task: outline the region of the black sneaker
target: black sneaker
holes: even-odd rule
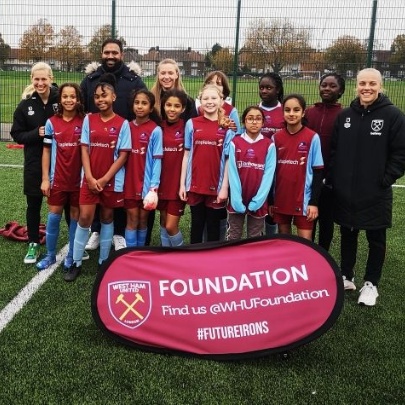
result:
[[[81,266],[76,267],[75,263],[73,263],[66,273],[64,273],[63,277],[65,281],[69,282],[73,281],[77,278],[81,271]]]

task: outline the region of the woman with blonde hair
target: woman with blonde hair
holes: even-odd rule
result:
[[[167,91],[174,89],[182,91],[187,94],[187,100],[185,108],[180,117],[185,123],[191,118],[198,116],[196,109],[194,100],[188,95],[184,87],[181,77],[181,73],[178,65],[176,61],[172,59],[167,58],[160,61],[157,67],[156,78],[155,82],[150,90],[155,97],[155,108],[163,120],[168,119],[164,110],[164,104],[162,104],[162,98]],[[149,245],[155,217],[155,211],[150,211],[148,218],[148,228],[145,245]]]
[[[172,89],[175,89],[183,91],[187,94],[182,81],[179,67],[176,61],[172,59],[167,58],[160,61],[157,67],[156,78],[155,82],[150,90],[155,97],[155,105],[158,112],[162,118],[165,118],[164,108],[161,104],[161,100],[165,92]],[[197,116],[198,115],[195,107],[194,100],[188,95],[187,105],[181,117],[185,122],[189,119]]]
[[[28,251],[23,262],[27,264],[36,263],[39,254],[40,240],[39,235],[40,217],[43,195],[41,190],[42,170],[41,159],[42,161],[43,142],[45,133],[45,124],[48,118],[52,117],[58,108],[58,91],[56,87],[52,86],[53,74],[51,67],[42,61],[34,64],[31,70],[31,84],[27,86],[22,95],[22,99],[18,105],[14,113],[12,127],[10,133],[13,139],[19,144],[24,145],[24,172],[23,189],[27,202],[26,217],[29,242]]]

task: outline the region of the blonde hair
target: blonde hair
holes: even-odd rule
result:
[[[30,74],[31,80],[36,72],[42,70],[46,71],[48,75],[51,80],[53,79],[53,73],[51,67],[47,63],[43,62],[39,62],[35,64],[34,64],[31,69],[31,76]],[[35,91],[35,89],[32,83],[31,84],[27,86],[24,90],[22,94],[22,99],[26,99],[30,98]]]
[[[359,75],[363,73],[372,73],[376,75],[377,76],[381,87],[379,93],[383,93],[385,91],[383,87],[383,77],[380,71],[374,68],[364,68],[357,73],[356,80],[356,94],[357,92],[357,87]]]
[[[212,90],[218,93],[219,96],[223,101],[224,97],[224,96],[222,92],[218,86],[214,84],[209,83],[209,84],[204,85],[202,89],[199,94],[198,98],[201,100],[203,93],[208,90]],[[225,117],[225,110],[221,107],[219,107],[218,112],[218,123],[219,121],[220,125]]]
[[[156,78],[155,82],[150,90],[155,97],[155,104],[156,108],[161,116],[161,94],[163,89],[159,81],[159,73],[162,65],[169,64],[173,65],[178,76],[176,80],[173,88],[179,90],[183,91],[187,94],[184,87],[181,77],[180,69],[177,63],[174,59],[166,58],[159,62],[157,67]]]

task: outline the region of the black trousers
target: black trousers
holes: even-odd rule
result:
[[[318,244],[323,248],[328,251],[330,248],[331,243],[333,239],[334,228],[333,211],[333,192],[329,187],[323,186],[321,192],[319,199],[319,203],[318,207],[319,215],[316,221],[314,221],[314,226],[313,231],[312,240],[315,241],[316,228],[319,227]]]
[[[38,244],[40,242],[39,229],[41,217],[41,209],[43,198],[42,194],[38,196],[36,195],[26,195],[27,208],[26,209],[26,220],[28,237],[29,243],[33,242]]]
[[[204,202],[203,202],[194,206],[190,206],[191,216],[190,244],[198,243],[202,243],[203,239],[204,230],[206,229],[206,241],[220,241],[220,226],[221,220],[224,216],[224,210],[226,216],[226,209],[216,209],[205,206]]]
[[[368,243],[368,254],[364,278],[364,281],[368,281],[377,286],[381,277],[383,264],[385,260],[386,246],[386,228],[371,230],[365,230]],[[358,240],[359,230],[340,226],[341,240],[341,267],[342,275],[346,276],[346,278],[351,279],[354,277],[354,268],[356,261],[358,246]]]

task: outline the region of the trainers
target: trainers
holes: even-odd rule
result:
[[[85,250],[82,257],[82,261],[89,260],[90,258],[90,257],[89,253]]]
[[[24,263],[27,264],[35,264],[39,256],[40,246],[38,243],[31,242],[29,245],[27,253],[24,259]]]
[[[54,255],[46,254],[36,265],[36,267],[39,271],[47,269],[47,268],[56,263],[56,256]]]
[[[117,251],[127,247],[125,238],[123,236],[119,235],[114,235],[112,240],[113,246],[114,244],[115,251]]]
[[[100,236],[98,232],[92,232],[90,236],[88,241],[85,247],[86,250],[95,250],[99,247],[100,243]]]
[[[356,287],[354,283],[354,279],[351,280],[346,278],[346,276],[343,276],[344,289],[347,290],[356,290]]]
[[[63,268],[64,266],[64,271],[68,271],[73,264],[73,258],[68,256],[66,256],[64,260],[64,263]]]
[[[76,265],[74,262],[70,267],[66,273],[64,273],[63,277],[65,281],[70,282],[74,281],[77,278],[81,271],[81,266],[76,267]]]
[[[375,306],[377,297],[379,296],[377,289],[378,288],[371,283],[372,282],[366,281],[360,291],[360,295],[358,300],[358,304],[360,305],[371,306]]]

